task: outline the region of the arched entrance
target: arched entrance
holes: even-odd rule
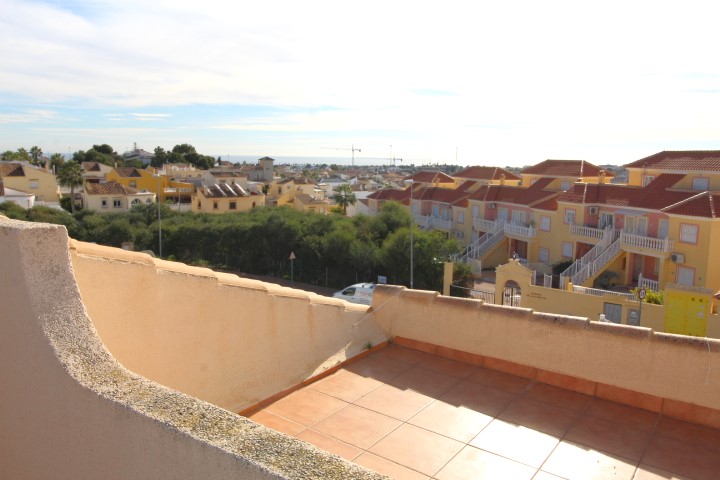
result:
[[[519,307],[521,302],[521,289],[517,282],[511,280],[506,282],[503,289],[502,304],[506,306],[512,306]]]

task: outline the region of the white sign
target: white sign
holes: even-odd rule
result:
[[[385,276],[378,275],[378,284],[386,284],[387,282],[387,277]]]

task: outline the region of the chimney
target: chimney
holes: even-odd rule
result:
[[[604,184],[605,182],[605,178],[606,174],[604,170],[600,170],[599,172],[598,179],[598,184]]]

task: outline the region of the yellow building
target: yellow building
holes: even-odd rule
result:
[[[41,202],[58,203],[60,198],[60,190],[57,183],[55,175],[43,168],[19,162],[0,162],[0,178],[6,187],[17,191],[35,195],[35,200]]]
[[[214,185],[199,187],[192,196],[192,211],[195,213],[223,213],[245,211],[249,210],[253,208],[265,205],[265,195],[260,192],[249,192],[241,187],[239,184],[231,183],[219,183]]]
[[[285,178],[283,179],[276,179],[268,184],[268,191],[266,199],[266,205],[280,207],[278,206],[288,205],[300,211],[313,211],[326,213],[329,209],[329,203],[325,196],[325,192],[316,185],[312,180],[305,178]]]
[[[155,193],[161,203],[183,204],[190,205],[192,195],[195,189],[192,183],[176,181],[173,177],[159,173],[154,169],[150,168],[146,170],[131,167],[113,168],[113,170],[107,175],[107,181],[114,181],[128,187],[140,190],[147,190]]]

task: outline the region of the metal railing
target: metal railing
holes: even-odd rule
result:
[[[552,288],[552,275],[543,274],[543,287],[548,288]]]
[[[492,248],[500,242],[504,237],[504,232],[502,227],[503,223],[497,223],[494,231],[489,232],[476,240],[464,250],[457,255],[454,259],[459,262],[466,263],[471,259],[480,259]]]
[[[495,292],[493,291],[484,290],[476,289],[472,289],[470,293],[472,298],[482,300],[486,303],[495,304]]]

